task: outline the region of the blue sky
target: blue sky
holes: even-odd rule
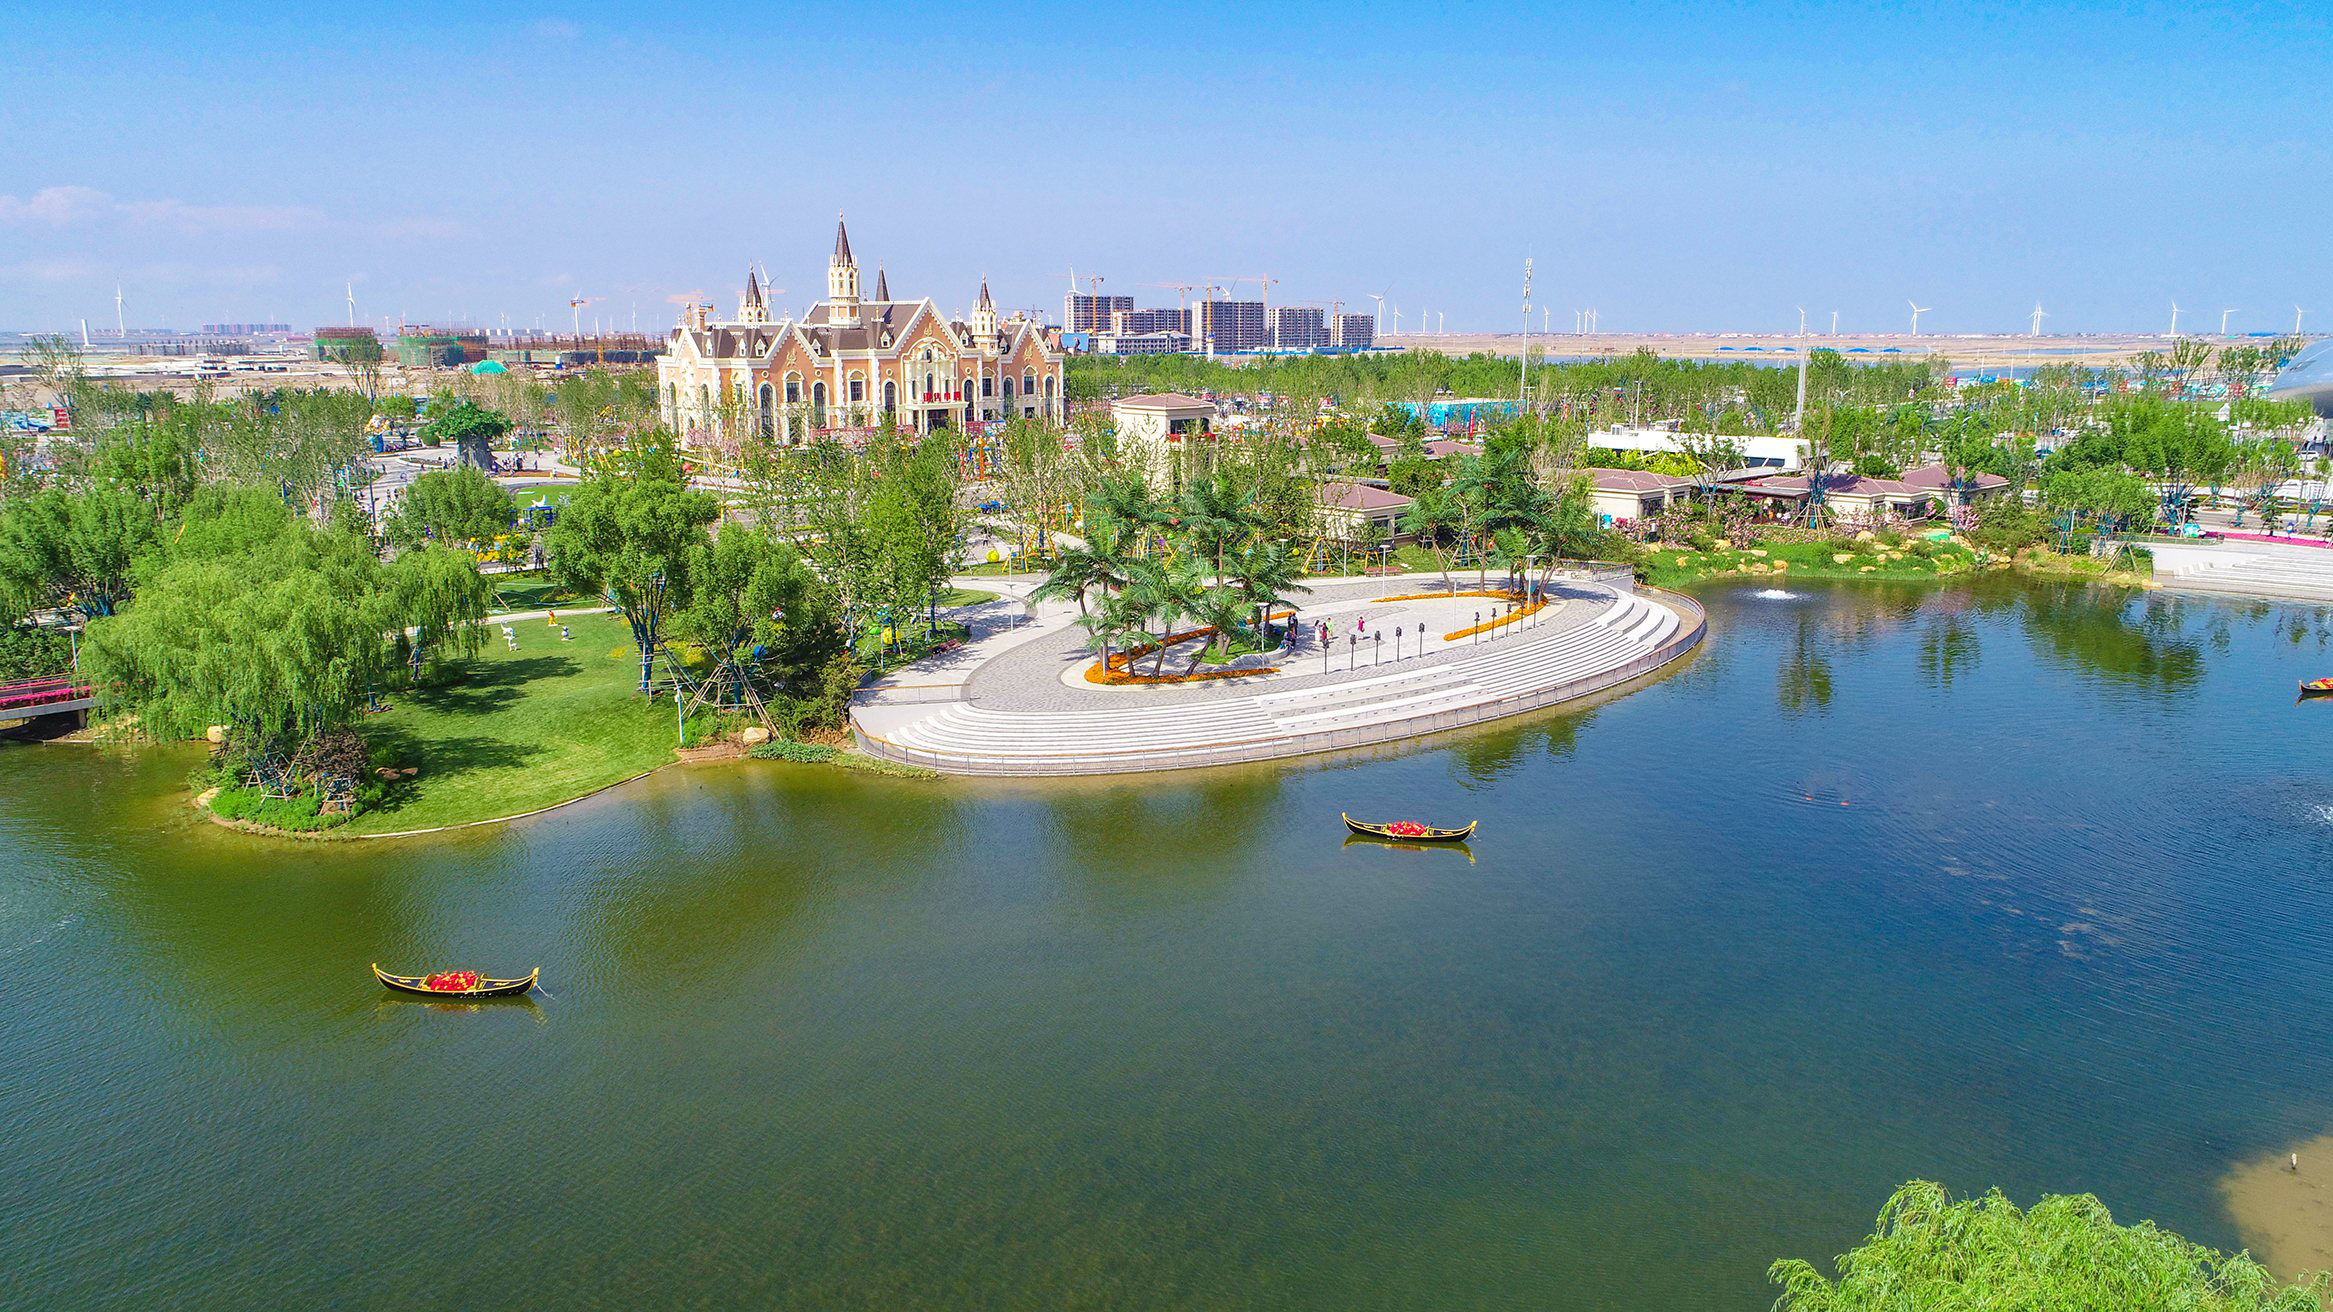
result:
[[[2194,327],[2235,306],[2235,330],[2289,328],[2296,301],[2333,329],[2333,5],[2319,3],[1723,3],[1054,6],[568,5],[548,13],[491,5],[303,6],[276,16],[207,18],[194,5],[11,4],[9,89],[0,102],[0,329],[111,323],[118,280],[133,326],[276,318],[302,325],[342,322],[350,280],[363,318],[559,324],[576,294],[608,322],[663,326],[692,290],[730,306],[749,260],[765,263],[792,308],[820,294],[835,212],[847,210],[859,258],[889,265],[892,290],[964,309],[984,272],[1004,304],[1058,309],[1068,270],[1104,275],[1103,291],[1173,305],[1171,284],[1270,274],[1274,301],[1368,304],[1370,293],[1459,329],[1515,328],[1524,255],[1557,327],[1591,304],[1606,330],[1784,330],[1800,306],[1849,330],[1900,330],[1916,297],[1926,330],[1995,331],[2021,326],[2038,298],[2058,331],[2161,329],[2176,298]]]

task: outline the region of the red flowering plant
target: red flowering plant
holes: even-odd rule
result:
[[[432,991],[461,992],[473,990],[479,985],[480,977],[476,971],[440,971],[425,978],[425,986]]]
[[[1387,832],[1394,835],[1408,837],[1417,837],[1425,835],[1428,831],[1426,826],[1414,821],[1403,820],[1393,822],[1385,826]]]

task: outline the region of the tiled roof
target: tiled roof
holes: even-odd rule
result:
[[[1692,485],[1692,480],[1648,471],[1589,467],[1576,471],[1588,475],[1594,487],[1601,491],[1622,492],[1660,491]]]
[[[1162,409],[1203,408],[1211,412],[1215,409],[1212,402],[1177,393],[1145,394],[1120,399],[1112,404],[1118,407],[1140,409]]]
[[[854,262],[847,236],[847,229],[840,214],[838,212],[838,226],[833,258],[835,262]]]
[[[1329,480],[1321,484],[1321,500],[1324,505],[1352,511],[1370,511],[1394,509],[1405,509],[1413,503],[1413,499],[1372,485],[1349,481]]]
[[[1910,486],[1940,491],[1951,487],[1952,477],[1948,468],[1940,463],[1907,470],[1900,481]],[[1974,491],[1991,491],[2008,487],[2009,480],[1999,475],[1980,471],[1970,471],[1967,481]]]

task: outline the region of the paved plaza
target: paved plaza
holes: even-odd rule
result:
[[[1449,637],[1508,609],[1503,600],[1462,595],[1475,581],[1457,580],[1461,596],[1414,597],[1444,589],[1438,574],[1403,578],[1320,580],[1297,598],[1292,642],[1277,652],[1242,658],[1234,667],[1272,666],[1270,673],[1163,686],[1095,684],[1084,676],[1094,662],[1073,604],[1045,603],[1032,616],[1022,600],[1035,581],[1004,582],[1009,597],[959,613],[973,628],[972,640],[958,650],[898,671],[863,690],[852,716],[854,731],[869,752],[954,773],[1023,775],[1129,772],[1275,758],[1393,741],[1550,706],[1647,674],[1688,651],[1701,637],[1702,617],[1690,600],[1645,594],[1609,583],[1559,579],[1539,611],[1478,635]],[[1167,673],[1188,669],[1195,641],[1167,652]],[[998,579],[965,579],[962,584],[995,590]],[[1148,674],[1155,657],[1143,657],[1137,669]]]

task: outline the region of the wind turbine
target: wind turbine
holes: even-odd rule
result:
[[[2229,317],[2238,310],[2232,309],[2224,309],[2221,318],[2219,335],[2223,337],[2228,335],[2227,325]]]
[[[1839,312],[1834,309],[1831,313],[1831,318],[1830,335],[1835,338],[1838,333],[1838,322]]]
[[[347,298],[349,326],[353,328],[355,324],[355,304],[353,294],[353,282],[351,281],[345,285]]]
[[[1933,307],[1921,307],[1914,301],[1907,299],[1911,312],[1911,334],[1916,337],[1919,331],[1918,326],[1919,316],[1923,313],[1927,312]]]
[[[2041,336],[2041,321],[2048,315],[2038,300],[2032,312],[2030,335],[2036,337]]]
[[[580,345],[580,309],[584,306],[593,302],[594,298],[571,298],[570,303],[575,341]]]
[[[2301,335],[2301,324],[2304,313],[2303,308],[2295,304],[2295,321],[2293,335],[2297,337]]]
[[[1804,306],[1797,307],[1799,318],[1798,336],[1805,337],[1807,329],[1807,312]]]
[[[1375,302],[1375,331],[1383,332],[1385,317],[1385,298],[1383,294],[1371,294],[1370,298]]]
[[[123,294],[120,286],[117,282],[116,300],[117,314],[117,336],[126,342],[126,322],[123,316]]]
[[[2171,303],[2171,318],[2169,336],[2176,338],[2178,334],[2177,327],[2178,319],[2181,309],[2174,299]]]

